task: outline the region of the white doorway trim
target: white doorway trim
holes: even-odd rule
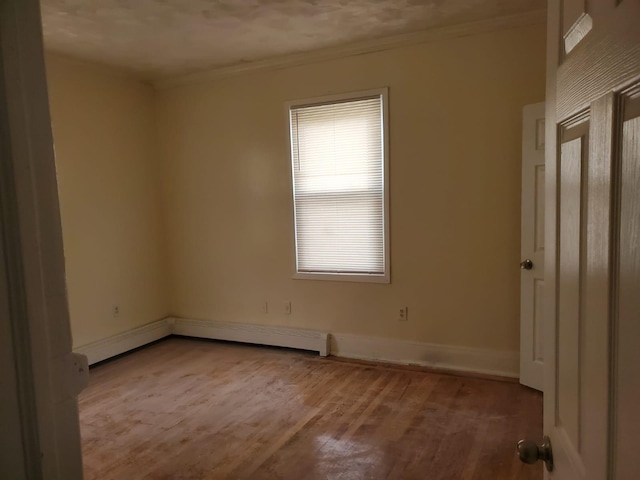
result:
[[[65,479],[82,479],[82,466],[76,396],[88,376],[82,357],[71,353],[72,345],[67,302],[64,260],[51,128],[43,53],[39,2],[35,0],[5,0],[0,6],[0,65],[2,70],[1,113],[6,136],[2,151],[3,173],[0,181],[2,203],[0,214],[2,224],[4,265],[1,271],[8,295],[2,307],[7,309],[12,336],[18,404],[26,478]]]

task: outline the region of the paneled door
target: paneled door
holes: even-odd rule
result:
[[[545,163],[544,153],[545,143],[545,103],[526,105],[523,110],[522,169],[521,224],[521,260],[520,349],[520,383],[538,390],[543,390],[544,362],[543,328],[544,292],[544,215]]]
[[[640,0],[551,0],[548,5],[546,137],[545,282],[545,367],[544,430],[549,440],[535,449],[531,443],[519,444],[519,451],[524,461],[547,460],[549,479],[566,480],[630,480],[640,478],[640,464],[635,457],[640,446],[638,433],[640,396],[640,324],[638,320],[640,277]]]

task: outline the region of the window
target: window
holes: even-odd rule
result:
[[[296,278],[307,278],[358,281],[389,282],[388,221],[387,88],[344,96],[327,97],[288,104],[290,130],[296,255]]]

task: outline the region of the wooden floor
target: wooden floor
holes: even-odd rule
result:
[[[515,442],[521,438],[541,439],[542,395],[519,384],[432,373],[414,369],[357,364],[291,351],[179,338],[171,338],[91,369],[91,386],[80,395],[80,415],[86,480],[187,479],[309,479],[532,480],[542,478],[542,467],[522,465],[515,456]]]

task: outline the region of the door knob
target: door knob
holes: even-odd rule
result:
[[[531,270],[533,267],[533,263],[530,259],[526,259],[520,263],[520,268],[524,270]]]
[[[544,436],[542,445],[537,445],[533,440],[520,440],[517,444],[517,451],[519,459],[524,463],[529,464],[533,464],[540,460],[544,461],[546,468],[550,473],[553,469],[553,460],[551,444],[549,436]]]

